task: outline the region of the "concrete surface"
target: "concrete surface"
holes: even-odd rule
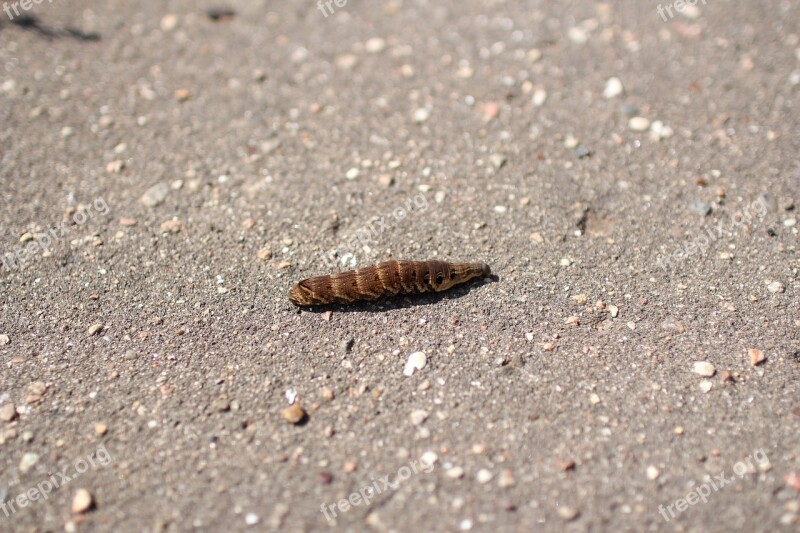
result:
[[[800,517],[800,313],[796,218],[800,186],[800,3],[789,1],[701,1],[695,6],[636,1],[341,1],[324,14],[313,1],[109,2],[55,1],[0,15],[0,251],[5,261],[0,273],[0,496],[0,529],[11,531],[320,531],[728,531],[796,531]],[[296,280],[389,258],[487,261],[499,277],[439,295],[345,308],[298,311],[285,296]],[[411,353],[424,352],[426,364],[407,377],[403,370]]]

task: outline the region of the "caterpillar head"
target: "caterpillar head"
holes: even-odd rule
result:
[[[447,290],[454,286],[465,282],[476,277],[489,276],[491,272],[489,267],[486,263],[462,264],[437,263],[435,268],[431,271],[430,283],[435,292],[439,292]]]

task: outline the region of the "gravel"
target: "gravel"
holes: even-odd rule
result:
[[[349,2],[324,15],[314,2],[232,2],[229,7],[178,0],[167,3],[34,2],[23,27],[0,15],[0,180],[2,187],[0,266],[0,491],[8,502],[62,471],[74,476],[70,484],[16,511],[3,526],[12,531],[321,530],[431,531],[778,530],[796,526],[800,421],[797,220],[800,104],[797,95],[800,6],[795,2],[706,2],[664,21],[653,3],[576,0],[572,2]],[[289,287],[304,278],[392,258],[487,262],[495,275],[445,292],[349,306],[297,310],[286,298]],[[660,512],[722,472],[735,480],[667,521]],[[398,485],[327,520],[320,506],[340,503],[384,478]],[[760,449],[769,458],[770,470],[732,471]],[[72,516],[72,496],[85,487],[96,504]]]

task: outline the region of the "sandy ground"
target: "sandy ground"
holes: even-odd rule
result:
[[[796,531],[800,520],[800,291],[797,218],[800,181],[800,4],[787,0],[702,0],[693,7],[644,1],[499,1],[351,0],[319,9],[313,1],[147,2],[53,1],[0,15],[0,256],[0,497],[0,529],[11,531],[321,531],[727,531]],[[392,258],[488,262],[497,275],[439,295],[328,309],[298,310],[286,294],[298,279]],[[426,362],[409,376],[403,370],[412,352],[424,352]]]

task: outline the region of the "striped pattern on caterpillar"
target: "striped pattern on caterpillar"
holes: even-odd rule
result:
[[[484,263],[450,263],[439,261],[400,261],[392,260],[375,265],[350,271],[305,279],[293,286],[289,293],[290,302],[298,306],[306,306],[332,304],[348,304],[358,301],[373,301],[385,296],[390,296],[443,291],[477,277],[485,277],[491,275],[490,267]]]

